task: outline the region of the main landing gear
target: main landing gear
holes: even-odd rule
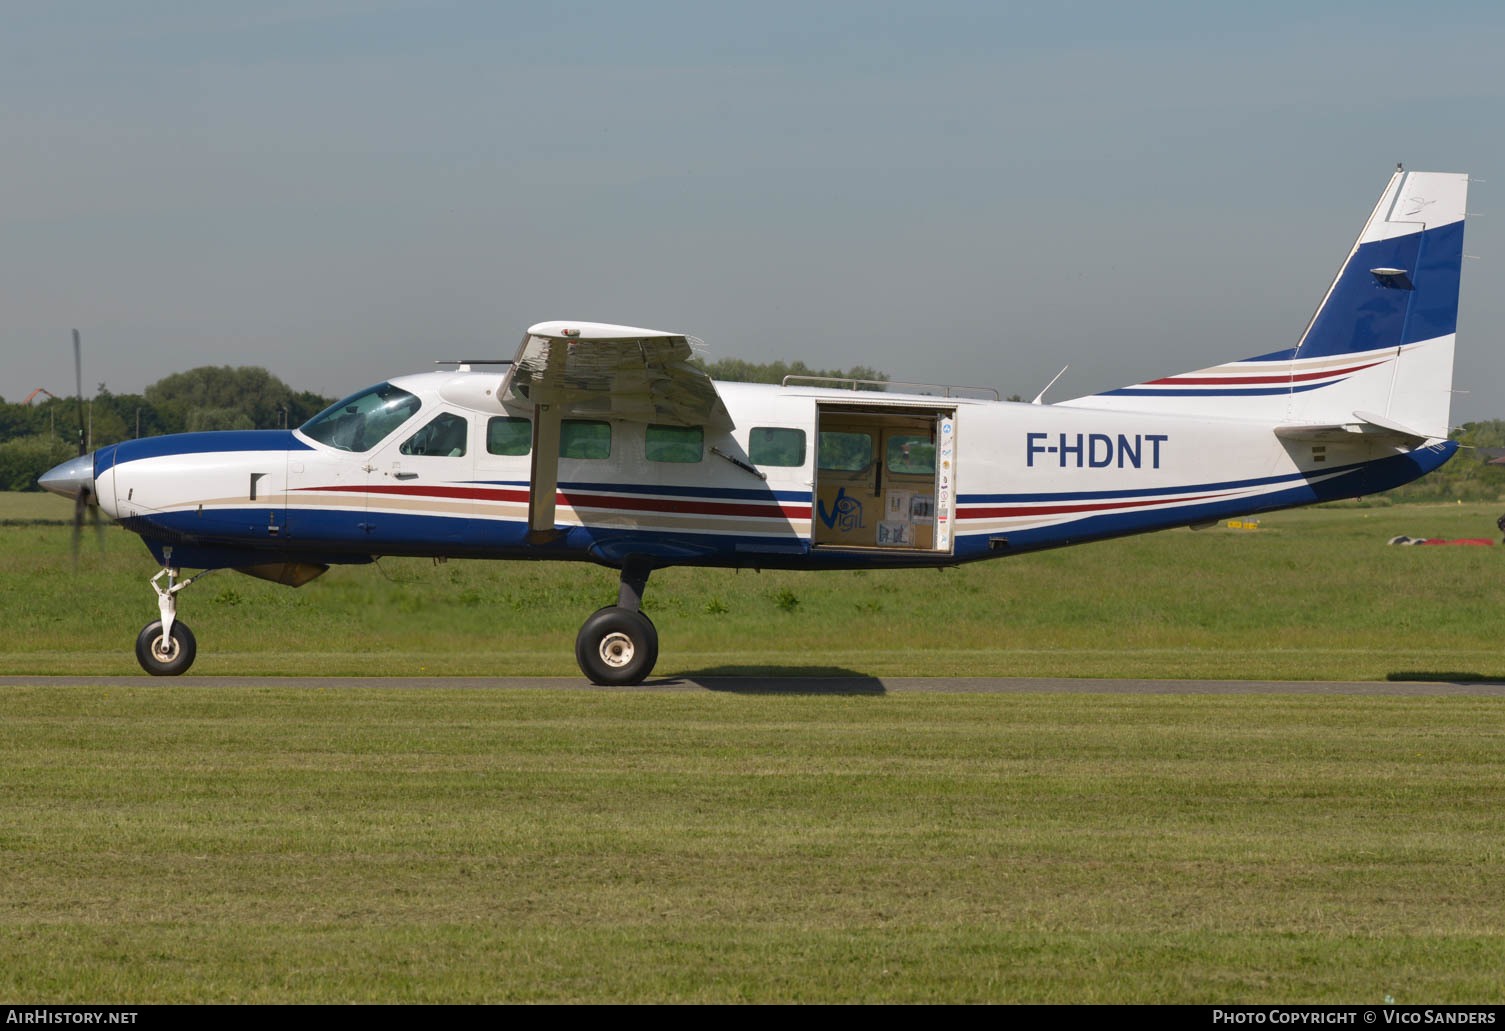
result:
[[[575,651],[581,671],[594,683],[604,685],[630,685],[640,683],[650,675],[658,657],[658,639],[656,629],[650,619],[640,611],[642,596],[652,567],[629,560],[622,569],[617,605],[601,608],[587,619],[578,633]]]
[[[209,570],[187,579],[177,582],[178,568],[171,566],[171,548],[164,548],[164,568],[149,581],[158,598],[160,617],[143,628],[136,641],[136,656],[143,669],[153,676],[175,676],[184,673],[192,664],[196,655],[196,641],[189,627],[176,619],[177,593],[213,570]],[[167,582],[165,589],[159,582],[165,575]]]

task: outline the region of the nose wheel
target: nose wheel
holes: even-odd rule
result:
[[[658,657],[658,636],[652,621],[640,611],[642,594],[651,568],[629,561],[622,570],[618,604],[600,609],[585,621],[577,636],[575,652],[581,671],[594,683],[602,685],[630,685],[640,683],[650,675]]]
[[[136,643],[136,656],[143,669],[154,676],[175,676],[185,672],[192,664],[196,655],[196,641],[189,627],[181,621],[175,621],[167,635],[163,635],[161,619],[148,624],[139,634]]]

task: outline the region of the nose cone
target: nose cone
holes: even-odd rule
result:
[[[39,477],[38,484],[46,490],[68,498],[76,498],[82,490],[91,496],[95,493],[94,482],[94,465],[93,454],[80,456],[60,464]]]

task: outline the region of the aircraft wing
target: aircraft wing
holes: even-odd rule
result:
[[[1322,442],[1353,441],[1363,439],[1414,447],[1434,438],[1372,412],[1356,411],[1352,422],[1328,424],[1297,424],[1277,426],[1273,432],[1283,440]]]
[[[632,327],[584,322],[545,322],[530,327],[500,393],[506,400],[530,406],[549,404],[564,418],[618,419],[635,422],[684,426],[701,426],[719,432],[731,429],[734,423],[708,375],[689,362],[693,354],[690,339],[684,335]]]

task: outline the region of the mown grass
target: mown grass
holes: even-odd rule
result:
[[[917,695],[801,696],[677,693],[158,687],[4,687],[0,738],[0,996],[23,1001],[685,1001],[1380,1002],[1505,1001],[1505,843],[1498,816],[1505,804],[1505,700],[1490,698]]]
[[[654,573],[645,602],[663,643],[658,673],[857,673],[873,675],[999,675],[1342,679],[1505,677],[1505,652],[1500,646],[1505,599],[1505,548],[1388,547],[1391,536],[1484,537],[1493,535],[1496,505],[1464,504],[1308,509],[1265,515],[1258,531],[1178,530],[938,571],[807,573],[672,569]],[[616,599],[615,574],[591,565],[384,560],[380,567],[340,567],[297,591],[230,573],[219,573],[186,590],[179,610],[200,641],[195,674],[574,674],[573,638],[586,614]],[[155,599],[145,584],[157,567],[135,536],[106,529],[103,550],[87,535],[76,574],[68,556],[68,502],[43,495],[0,496],[0,514],[14,513],[0,534],[0,585],[8,617],[0,628],[0,673],[135,673],[134,636],[156,614]],[[21,522],[30,510],[57,525]]]
[[[1495,698],[665,693],[177,687],[144,680],[138,688],[0,686],[0,995],[24,1001],[757,1001],[1500,1002],[1505,995],[1504,700]],[[1501,676],[1497,548],[1387,548],[1390,535],[1483,536],[1492,532],[1492,505],[1305,510],[1265,517],[1259,531],[1178,531],[940,572],[805,574],[670,570],[654,575],[648,605],[665,643],[659,672],[828,672],[1342,678]],[[612,573],[587,566],[405,561],[334,572],[298,591],[223,573],[189,589],[182,608],[202,644],[197,673],[573,673],[572,636],[585,613],[615,597]],[[85,541],[78,573],[70,571],[67,525],[37,500],[0,510],[0,589],[7,601],[0,671],[136,672],[129,645],[155,608],[144,582],[156,569],[140,543],[116,529]]]
[[[5,526],[30,523],[55,524],[70,524],[73,517],[73,504],[70,500],[45,492],[30,492],[0,491],[0,526]]]

